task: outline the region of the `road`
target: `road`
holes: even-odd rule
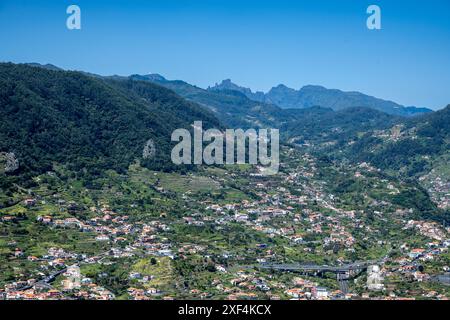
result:
[[[350,264],[339,266],[317,265],[312,265],[290,264],[278,264],[264,263],[259,265],[259,268],[264,269],[268,269],[280,271],[307,272],[315,272],[320,273],[327,272],[338,273],[346,273],[351,271],[355,271],[365,269],[370,265],[376,264],[380,262],[380,260],[370,260],[372,261],[357,262]]]

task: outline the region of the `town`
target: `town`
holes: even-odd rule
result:
[[[127,177],[111,172],[93,189],[80,188],[76,180],[63,180],[65,172],[50,172],[38,178],[37,186],[27,198],[9,208],[1,209],[1,255],[8,263],[2,265],[0,296],[6,299],[134,299],[138,300],[191,298],[196,299],[414,299],[449,299],[449,230],[434,222],[409,219],[413,209],[396,205],[388,200],[396,196],[404,186],[379,176],[377,170],[366,163],[338,172],[333,166],[317,165],[318,159],[292,148],[282,147],[281,174],[269,177],[262,173],[264,168],[251,166],[205,167],[199,172],[182,175],[151,171],[136,165],[131,166]],[[351,176],[360,184],[361,194],[346,198],[338,195],[340,188],[332,188],[341,174],[343,179]],[[345,265],[355,264],[359,267],[345,269]]]

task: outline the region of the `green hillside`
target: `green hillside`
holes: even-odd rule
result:
[[[414,176],[432,168],[434,159],[450,153],[450,106],[447,106],[444,110],[399,122],[396,126],[383,130],[375,132],[368,132],[354,143],[347,151],[347,155],[359,161],[369,161],[374,165],[382,169],[403,173],[409,176]]]

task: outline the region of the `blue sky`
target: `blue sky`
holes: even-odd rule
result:
[[[239,0],[53,0],[0,0],[0,61],[51,63],[67,69],[83,70],[106,75],[115,74],[126,75],[136,73],[159,73],[170,79],[181,79],[204,88],[228,77],[240,85],[265,91],[281,83],[297,89],[310,83],[350,91],[359,91],[406,105],[424,106],[438,109],[450,104],[450,0],[324,0],[298,1],[276,0],[271,1]],[[366,9],[371,4],[380,5],[382,12],[382,30],[372,32],[366,28]],[[82,11],[82,29],[69,31],[66,27],[66,8],[73,3],[79,5]]]

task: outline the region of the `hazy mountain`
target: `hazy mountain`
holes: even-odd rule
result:
[[[64,70],[54,65],[50,64],[46,64],[32,63],[27,63],[26,65],[34,67],[44,68],[45,69],[55,71],[62,71]]]
[[[406,107],[393,102],[380,99],[357,92],[346,92],[335,89],[328,89],[321,86],[315,86],[309,85],[297,90],[288,87],[284,85],[279,85],[273,88],[267,93],[258,92],[254,93],[248,88],[241,87],[231,82],[231,80],[225,80],[208,89],[212,91],[234,90],[244,94],[250,99],[257,101],[276,105],[282,108],[289,109],[289,108],[296,109],[308,108],[314,106],[319,106],[340,110],[353,107],[366,107],[378,110],[392,115],[409,116],[431,112],[433,111],[426,108]]]
[[[234,90],[222,90],[218,91],[206,90],[195,86],[183,81],[177,80],[172,81],[156,74],[148,75],[134,75],[130,76],[130,80],[141,81],[148,81],[165,87],[172,90],[181,96],[189,100],[199,104],[213,111],[217,118],[221,120],[223,124],[231,128],[280,127],[286,121],[290,119],[289,114],[277,106],[270,104],[258,102],[250,99],[244,94]]]
[[[155,82],[166,82],[167,80],[162,76],[158,74],[155,74],[141,75],[136,74],[131,76],[134,80],[141,80],[146,81],[144,80]]]

